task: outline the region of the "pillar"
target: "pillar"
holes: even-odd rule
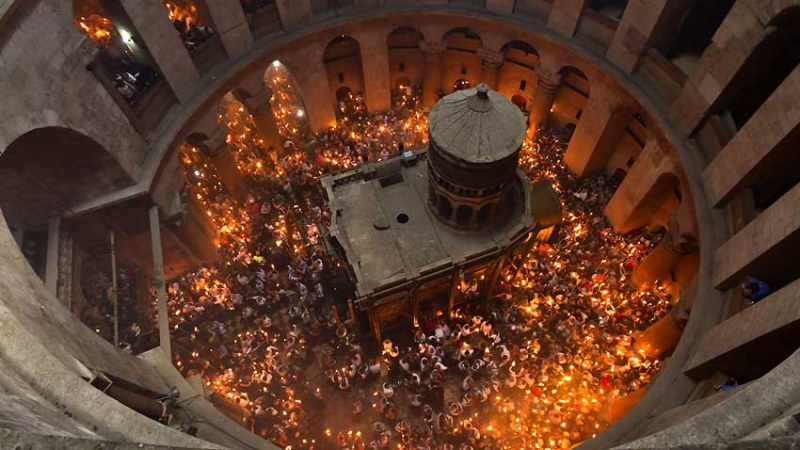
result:
[[[136,31],[155,62],[167,83],[179,101],[183,103],[193,96],[200,83],[200,76],[189,54],[170,20],[164,7],[160,1],[144,0],[121,0],[121,4]]]
[[[731,238],[720,246],[715,252],[712,280],[713,286],[719,288],[730,287],[746,274],[768,273],[776,277],[786,277],[794,272],[790,270],[787,274],[786,265],[792,265],[797,253],[796,243],[800,234],[800,185],[797,184]]]
[[[306,112],[312,132],[324,131],[331,127],[336,125],[336,116],[326,70],[323,61],[321,52],[310,57],[304,57],[301,64],[292,64],[298,69],[292,70],[302,94]]]
[[[668,144],[655,137],[651,137],[630,170],[605,207],[604,213],[615,232],[623,234],[648,224],[654,214],[661,208],[677,186],[679,181],[675,174],[679,171],[669,154]]]
[[[423,52],[424,60],[423,103],[424,109],[428,110],[433,107],[439,99],[439,95],[442,90],[442,56],[445,49],[446,48],[444,42],[438,41],[423,41],[420,45]]]
[[[383,112],[391,109],[391,86],[388,47],[385,36],[375,32],[355,33],[354,37],[360,45],[362,57],[361,59],[364,82],[366,105],[369,113]]]
[[[62,231],[59,238],[59,244],[57,296],[62,303],[69,310],[71,306],[73,271],[73,251],[74,245],[72,237],[66,231]]]
[[[697,251],[698,245],[695,237],[691,235],[689,231],[682,230],[677,214],[673,213],[669,220],[668,230],[659,244],[645,256],[633,271],[631,281],[637,288],[642,289],[652,287],[657,281],[672,278],[672,272],[684,257]]]
[[[167,357],[171,360],[171,347],[169,318],[168,314],[164,273],[163,252],[161,238],[159,212],[157,206],[152,206],[149,211],[149,216],[153,261],[153,271],[154,281],[157,293],[157,319],[158,325],[160,346]]]
[[[790,136],[800,133],[800,110],[797,106],[800,101],[800,66],[797,66],[760,107],[703,171],[703,179],[704,187],[710,203],[718,207],[735,193],[737,189],[751,181],[760,172],[762,177],[776,177],[793,176],[779,169],[782,164],[776,158],[787,161],[794,156],[797,139]]]
[[[722,371],[743,379],[757,378],[764,374],[796,350],[800,344],[797,331],[800,326],[800,278],[753,305],[744,309],[715,326],[706,333],[695,348],[693,355],[684,368],[685,373],[693,378],[702,379],[718,371]]]
[[[203,207],[194,195],[189,194],[186,202],[181,234],[194,255],[204,263],[212,262],[216,260],[217,256],[217,240],[216,231],[209,217],[206,213]]]
[[[682,335],[683,331],[678,322],[674,314],[671,312],[649,326],[644,330],[633,335],[634,343],[634,347],[639,354],[651,359],[656,359],[673,351],[676,347]]]
[[[571,171],[580,177],[602,171],[605,167],[609,158],[619,142],[632,115],[631,111],[624,107],[619,99],[615,98],[614,93],[595,92],[590,97],[578,123],[575,132],[570,141],[564,157],[564,162]]]
[[[669,34],[677,33],[682,16],[692,7],[692,0],[630,0],[627,4],[606,56],[619,68],[629,74],[635,70],[643,53],[663,40]]]
[[[261,82],[258,91],[254,93],[248,92],[244,96],[244,91],[240,90],[233,91],[236,98],[244,105],[248,112],[252,117],[259,137],[263,142],[264,149],[270,152],[281,153],[283,146],[283,140],[280,135],[277,123],[270,102],[272,95],[272,91]]]
[[[547,127],[556,94],[560,85],[560,75],[547,70],[538,72],[539,78],[537,85],[537,90],[534,96],[530,111],[530,124],[529,133],[535,132],[539,128]]]
[[[45,286],[53,295],[57,295],[58,279],[58,257],[60,230],[60,217],[52,217],[48,223],[48,229],[46,253],[45,280]]]
[[[572,37],[575,32],[586,0],[554,0],[553,6],[549,15],[547,24],[550,29],[563,36],[568,37]]]
[[[235,198],[243,198],[245,192],[244,179],[233,156],[228,148],[227,138],[227,134],[224,126],[220,124],[215,130],[212,136],[207,138],[201,142],[188,142],[192,145],[198,146],[205,155],[208,156],[215,168],[218,176],[229,193]]]
[[[696,67],[689,76],[677,98],[670,106],[669,114],[675,130],[687,138],[698,129],[713,106],[719,102],[720,98],[735,82],[736,75],[744,66],[754,50],[764,39],[766,18],[762,19],[755,14],[756,9],[749,2],[735,2],[702,55]]]
[[[609,398],[601,413],[601,418],[608,423],[614,423],[624,416],[629,411],[640,401],[647,389],[646,386],[626,395],[610,397]]]
[[[253,45],[254,38],[249,27],[249,24],[240,3],[227,0],[204,0],[210,15],[215,25],[215,32],[219,35],[227,55],[230,59],[234,59],[243,54]]]
[[[482,69],[481,74],[481,82],[487,84],[492,90],[497,90],[498,86],[500,72],[503,62],[503,56],[501,53],[491,50],[482,48],[478,52],[478,54],[481,58],[481,65]]]
[[[276,0],[275,2],[282,25],[285,30],[298,28],[312,21],[313,14],[310,0]]]

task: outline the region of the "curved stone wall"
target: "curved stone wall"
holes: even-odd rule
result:
[[[724,332],[725,318],[737,312],[740,304],[729,289],[746,274],[769,274],[767,259],[793,256],[798,225],[785,217],[797,217],[797,188],[783,172],[789,186],[775,186],[769,172],[798,138],[800,80],[796,66],[776,86],[758,86],[767,96],[745,123],[731,125],[729,117],[742,83],[737,76],[758,62],[759,45],[776,29],[794,24],[798,1],[736,1],[689,72],[662,56],[666,40],[679,31],[682,2],[630,0],[618,22],[592,10],[579,0],[488,0],[480,4],[402,1],[350,2],[335,12],[313,7],[311,1],[277,0],[280,27],[258,34],[242,11],[222,0],[204,0],[220,34],[226,57],[200,72],[177,41],[155,51],[156,42],[173,40],[152,5],[131,0],[118,2],[164,76],[171,100],[151,126],[143,126],[87,68],[94,58],[92,47],[75,26],[69,1],[7,1],[0,9],[0,94],[0,148],[3,152],[19,137],[38,128],[57,126],[80,131],[103,147],[136,184],[119,189],[112,185],[92,199],[67,206],[69,215],[79,215],[134,199],[146,199],[171,212],[181,184],[176,182],[176,150],[189,134],[214,135],[216,108],[225,94],[240,89],[254,96],[263,90],[263,72],[273,60],[281,60],[296,76],[313,128],[322,129],[334,123],[336,91],[343,86],[363,92],[370,112],[388,108],[390,88],[403,76],[422,81],[427,98],[448,90],[457,79],[488,80],[509,97],[519,95],[530,107],[531,121],[576,127],[565,162],[578,174],[624,170],[625,180],[605,211],[618,232],[642,226],[643,198],[670,174],[682,197],[675,212],[683,230],[697,238],[700,248],[696,280],[685,287],[678,309],[691,312],[681,340],[655,382],[629,414],[585,446],[605,449],[660,429],[656,448],[674,436],[668,428],[693,414],[674,409],[692,401],[711,381],[696,375],[693,359],[699,347],[714,355],[712,336]],[[48,291],[25,264],[5,224],[0,231],[4,269],[0,284],[9,295],[0,296],[4,334],[0,351],[6,369],[4,385],[35,396],[36,402],[11,400],[17,414],[29,414],[21,430],[49,430],[70,436],[200,447],[207,444],[145,419],[87,384],[85,369],[104,372],[154,392],[165,392],[169,374],[151,362],[121,354],[77,321]],[[400,75],[397,52],[386,43],[399,27],[414,27],[423,40],[418,51],[404,47],[407,75]],[[767,376],[721,403],[694,403],[696,409],[723,413],[770,382]],[[736,436],[698,427],[683,443],[730,441]],[[325,51],[340,36],[348,36],[358,44],[358,55],[347,49],[340,60]],[[778,417],[783,410],[764,394],[762,420]],[[799,274],[789,270],[783,272],[776,288],[792,289]],[[522,42],[535,49],[536,58],[508,51],[511,42]],[[733,370],[710,357],[703,370]],[[772,189],[777,198],[761,201],[752,193]],[[768,322],[771,317],[766,311],[758,320]]]

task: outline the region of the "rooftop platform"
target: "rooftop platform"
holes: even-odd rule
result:
[[[375,163],[368,163],[353,170],[325,177],[321,180],[327,194],[332,215],[331,238],[339,244],[354,276],[358,295],[362,297],[452,263],[459,263],[504,247],[530,231],[534,221],[532,213],[532,190],[527,178],[520,171],[515,187],[516,207],[501,225],[478,231],[458,230],[442,222],[427,207],[428,174],[426,149],[422,149]],[[541,195],[547,195],[546,191],[536,190]]]

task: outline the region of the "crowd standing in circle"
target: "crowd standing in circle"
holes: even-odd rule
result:
[[[326,252],[319,232],[331,220],[316,177],[423,146],[427,140],[426,115],[417,109],[413,92],[398,92],[393,112],[368,116],[356,95],[342,110],[360,111],[356,117],[343,116],[336,127],[322,133],[288,135],[280,155],[265,153],[243,108],[230,108],[222,115],[230,129],[230,143],[249,190],[241,201],[230,198],[196,149],[184,148],[184,161],[193,195],[205,205],[219,232],[219,263],[186,274],[168,284],[168,304],[176,366],[187,376],[201,375],[208,388],[224,399],[228,413],[254,432],[287,449],[505,449],[568,448],[595,435],[607,425],[603,409],[610,399],[644,388],[661,365],[634,350],[634,335],[666,313],[674,300],[658,288],[638,292],[626,282],[632,268],[660,240],[660,234],[641,231],[622,236],[614,233],[601,212],[617,186],[603,175],[577,179],[561,163],[566,144],[556,132],[542,130],[524,144],[520,165],[531,178],[546,178],[560,195],[566,217],[557,242],[537,245],[518,273],[505,272],[495,297],[465,306],[448,317],[440,311],[422,309],[420,325],[376,346],[373,336],[348,321],[346,301],[354,294],[342,262]]]

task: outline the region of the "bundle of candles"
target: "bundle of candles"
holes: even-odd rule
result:
[[[86,17],[81,17],[78,23],[81,29],[97,47],[104,47],[109,43],[113,29],[113,24],[109,19],[99,14],[92,14]]]
[[[369,333],[358,334],[354,323],[342,320],[353,291],[341,262],[324,249],[319,227],[331,223],[316,176],[389,156],[402,147],[410,149],[426,144],[426,114],[413,108],[418,99],[408,92],[397,98],[395,111],[379,115],[342,116],[335,128],[315,135],[302,134],[295,120],[302,105],[273,82],[273,106],[285,140],[281,158],[266,156],[244,107],[229,104],[220,116],[229,129],[228,144],[250,189],[242,202],[230,201],[211,164],[193,147],[184,148],[183,160],[192,192],[203,204],[220,233],[220,263],[199,269],[171,281],[168,300],[176,366],[186,375],[201,374],[220,408],[243,425],[286,449],[478,449],[569,448],[607,427],[609,402],[645,387],[661,364],[636,351],[632,337],[668,311],[673,300],[659,288],[636,292],[626,281],[632,267],[661,237],[642,231],[622,236],[613,233],[601,212],[616,186],[604,176],[574,178],[561,162],[566,143],[555,133],[542,131],[524,144],[520,165],[531,178],[547,178],[560,195],[565,212],[563,229],[557,243],[538,245],[517,271],[506,270],[496,297],[461,308],[449,319],[436,310],[423,311],[419,328],[407,331],[407,338],[375,348]]]

